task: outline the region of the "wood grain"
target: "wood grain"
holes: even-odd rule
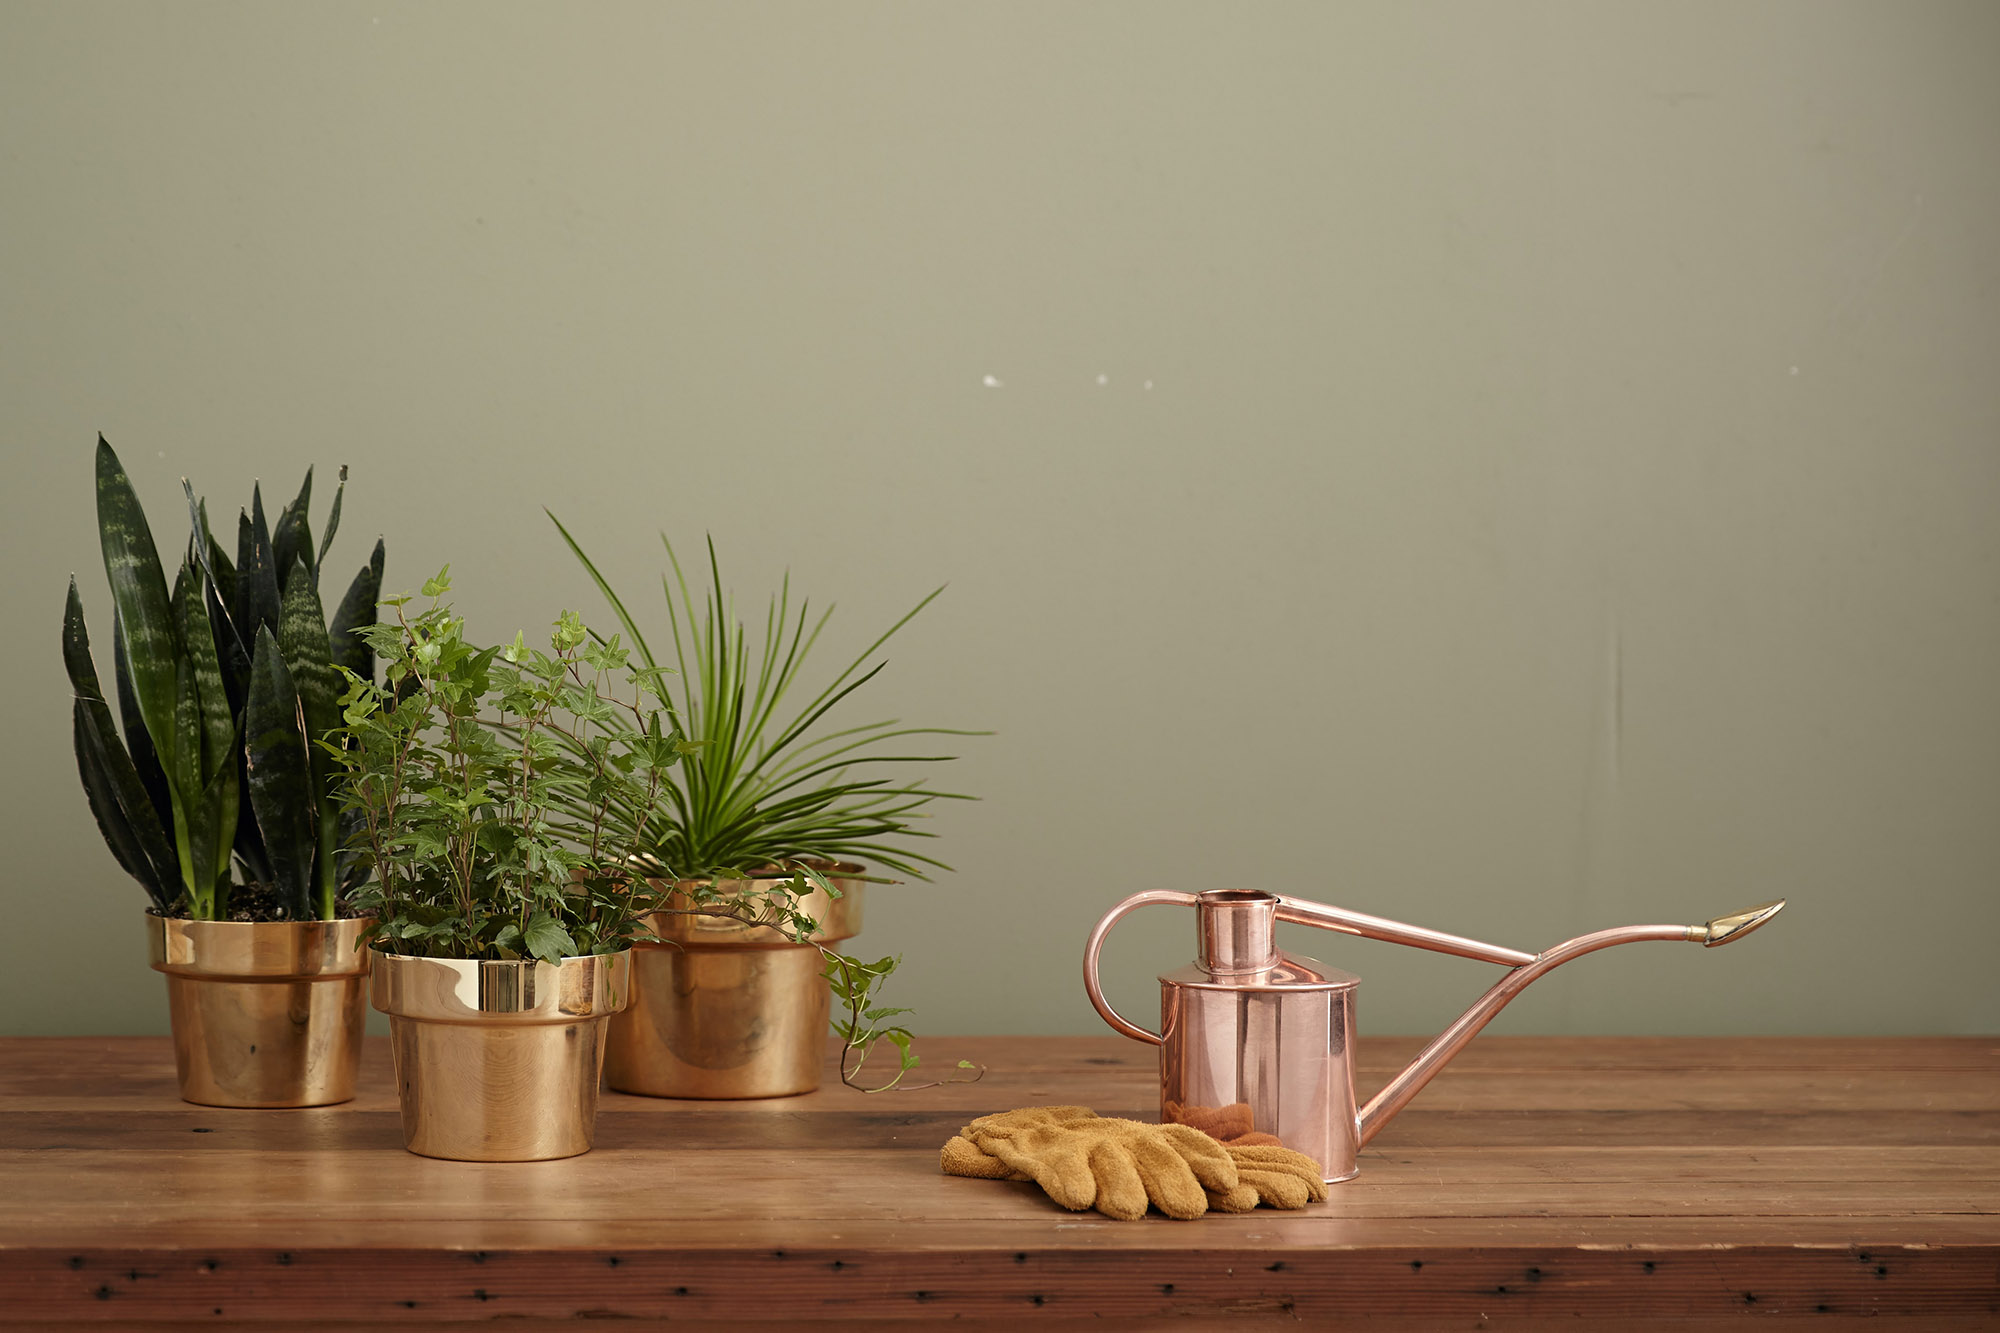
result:
[[[1988,1038],[1719,1040],[1483,1038],[1362,1154],[1362,1175],[1305,1212],[1122,1223],[1056,1209],[1033,1186],[942,1177],[936,1149],[971,1114],[1040,1102],[1077,1102],[1151,1118],[1157,1098],[1151,1053],[1114,1038],[931,1040],[927,1054],[944,1064],[964,1054],[990,1069],[979,1084],[869,1097],[838,1088],[764,1103],[691,1103],[605,1095],[596,1152],[566,1162],[478,1165],[429,1161],[402,1152],[386,1050],[371,1042],[355,1102],[305,1111],[224,1111],[179,1103],[165,1039],[0,1039],[0,1324],[381,1329],[504,1320],[514,1329],[592,1318],[750,1329],[817,1319],[856,1329],[893,1321],[981,1326],[1240,1328],[1367,1316],[1413,1332],[1476,1326],[1723,1328],[1760,1315],[1814,1316],[1818,1327],[1973,1327],[2000,1323],[2000,1042]],[[1364,1046],[1361,1083],[1380,1082],[1421,1043],[1385,1037]]]

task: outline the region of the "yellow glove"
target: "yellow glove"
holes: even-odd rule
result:
[[[1195,1129],[1176,1125],[1148,1125],[1134,1121],[1099,1117],[1085,1108],[1038,1108],[977,1119],[964,1128],[963,1139],[980,1152],[1039,1184],[1056,1203],[1075,1211],[1093,1207],[1107,1216],[1126,1221],[1144,1216],[1149,1203],[1170,1217],[1190,1219],[1206,1213],[1210,1190],[1229,1196],[1239,1188],[1235,1165],[1221,1145]]]
[[[1245,1133],[1241,1141],[1221,1145],[1237,1171],[1234,1187],[1221,1186],[1224,1172],[1211,1168],[1202,1186],[1208,1208],[1230,1212],[1247,1212],[1260,1205],[1293,1210],[1326,1197],[1319,1164],[1303,1154],[1285,1149],[1266,1135]],[[981,1118],[946,1143],[940,1158],[945,1173],[976,1178],[1042,1180],[1033,1170],[1021,1169],[980,1145],[1022,1138],[1036,1138],[1078,1129],[1091,1124],[1134,1126],[1135,1122],[1106,1121],[1089,1108],[1067,1106],[1024,1109]],[[1113,1217],[1128,1218],[1143,1215],[1144,1201],[1134,1211],[1129,1188],[1107,1208],[1099,1197],[1073,1204],[1045,1184],[1051,1195],[1071,1208],[1096,1207]],[[1185,1141],[1179,1132],[1187,1126],[1136,1126],[1139,1130],[1169,1131],[1171,1137]],[[1184,1195],[1174,1201],[1184,1209],[1172,1216],[1199,1216]],[[1084,1188],[1075,1182],[1068,1198],[1080,1197]],[[1204,1161],[1213,1161],[1206,1147],[1199,1150]]]
[[[1300,1209],[1308,1202],[1323,1201],[1327,1196],[1321,1165],[1303,1153],[1272,1144],[1230,1143],[1224,1148],[1238,1169],[1239,1189],[1223,1196],[1211,1190],[1209,1204],[1220,1211],[1247,1212],[1259,1205],[1280,1209]]]

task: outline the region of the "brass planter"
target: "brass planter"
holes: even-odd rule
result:
[[[375,950],[372,1004],[390,1017],[405,1146],[418,1155],[464,1161],[526,1161],[570,1157],[588,1151],[592,1144],[608,1019],[629,999],[630,953],[565,958],[559,965],[535,961],[484,961],[406,957]]]
[[[729,917],[659,911],[646,919],[663,943],[633,946],[632,1005],[612,1021],[606,1064],[606,1082],[615,1090],[661,1097],[715,1099],[780,1097],[810,1092],[819,1087],[825,1056],[830,1000],[822,956],[812,945],[794,943],[774,926],[749,924]],[[814,938],[827,944],[853,936],[861,929],[863,866],[844,862],[822,868],[843,895],[836,900],[817,890],[800,898],[798,907],[822,924]],[[757,881],[718,881],[717,888],[741,893]]]
[[[149,914],[145,916],[151,966],[166,975],[180,1095],[190,1103],[229,1107],[308,1107],[351,1100],[365,1022],[365,982],[370,958],[361,943],[376,925],[372,918],[268,923],[197,921]]]

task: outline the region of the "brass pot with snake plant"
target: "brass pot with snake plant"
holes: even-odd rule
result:
[[[151,964],[166,974],[182,1096],[197,1103],[234,1106],[313,1106],[350,1098],[365,1006],[367,920],[343,912],[343,898],[367,872],[343,842],[339,766],[312,743],[338,722],[339,667],[372,674],[372,652],[353,631],[374,623],[385,550],[379,540],[328,622],[319,592],[320,570],[339,525],[345,473],[316,546],[309,522],[312,473],[272,524],[257,487],[240,517],[233,560],[209,529],[206,505],[184,478],[189,530],[172,584],[132,482],[112,446],[99,436],[95,457],[98,534],[112,606],[111,666],[116,712],[96,670],[77,581],[71,578],[63,625],[62,652],[73,693],[73,743],[87,802],[114,860],[145,890]]]

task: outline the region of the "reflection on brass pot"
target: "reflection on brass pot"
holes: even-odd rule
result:
[[[606,1061],[606,1082],[619,1091],[674,1098],[762,1098],[808,1093],[819,1086],[825,1057],[830,998],[819,949],[790,941],[775,925],[745,923],[730,917],[665,911],[646,918],[663,943],[639,945],[633,949],[633,1002],[612,1024]],[[861,929],[864,867],[846,862],[817,865],[840,892],[838,899],[816,890],[799,898],[797,907],[821,924],[813,938],[827,944],[853,936]],[[741,895],[770,880],[717,881],[718,890]],[[745,907],[768,922],[769,906],[753,895]],[[668,907],[692,905],[678,894]]]
[[[374,918],[267,923],[202,921],[163,917],[150,912],[145,916],[151,967],[165,974],[181,1098],[195,1104],[232,1107],[305,1107],[351,1100],[366,1014],[364,982],[370,959],[361,942],[374,930]]]
[[[607,1023],[629,998],[630,953],[565,958],[561,963],[410,958],[375,950],[373,1005],[389,1015],[406,1148],[419,1155],[465,1161],[528,1161],[572,1156],[588,1151],[592,1143]]]

